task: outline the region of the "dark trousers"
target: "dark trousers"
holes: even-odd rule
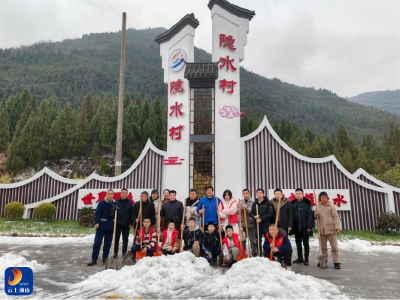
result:
[[[122,248],[122,254],[123,256],[126,254],[128,245],[129,232],[130,230],[129,225],[125,226],[118,226],[117,224],[116,229],[116,231],[114,247],[114,254],[118,254],[119,244],[121,234],[122,232],[122,239],[123,243]]]
[[[141,251],[141,249],[140,245],[136,245],[137,246],[133,246],[131,249],[132,255],[133,253],[133,259],[135,256],[137,251]],[[155,251],[156,250],[155,247],[151,247],[153,248],[148,249],[146,255],[146,256],[150,256],[151,257]]]
[[[296,232],[295,235],[295,239],[297,250],[298,259],[303,257],[302,250],[302,242],[304,246],[304,251],[305,253],[304,258],[307,259],[309,258],[309,236],[304,236],[304,234]]]
[[[282,257],[285,264],[285,265],[290,266],[292,265],[291,261],[292,255],[293,250],[291,249],[284,252],[283,253],[279,252],[273,253],[273,256],[277,257],[281,260]],[[269,258],[270,256],[270,251],[265,251],[265,249],[263,253],[265,257]]]
[[[173,253],[172,251],[168,251],[164,249],[162,249],[163,254],[166,255],[173,255],[177,253],[179,253],[178,249]]]
[[[214,251],[210,251],[212,255],[212,258],[209,258],[209,257],[206,253],[204,257],[206,258],[209,263],[213,261],[213,260],[216,261],[218,256],[219,256],[221,252],[221,248],[219,245],[218,248],[215,250]]]
[[[103,254],[102,257],[106,259],[108,258],[110,248],[111,248],[112,241],[113,235],[113,230],[110,230],[96,229],[95,239],[94,241],[92,255],[92,259],[93,261],[97,261],[102,243],[104,238]]]
[[[262,242],[261,244],[263,236],[265,239],[265,236],[268,232],[269,231],[269,227],[265,227],[261,228],[260,226],[259,230],[259,234],[260,240],[258,240],[257,230],[257,226],[256,229],[256,233],[255,231],[257,241],[257,245],[259,245],[260,253],[259,255],[262,256],[263,249]],[[255,252],[258,254],[258,247]]]

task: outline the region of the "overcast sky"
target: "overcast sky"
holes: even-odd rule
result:
[[[391,89],[400,89],[400,1],[396,0],[264,0],[230,0],[234,4],[255,11],[256,15],[250,23],[250,28],[243,66],[249,70],[270,78],[279,78],[284,81],[301,86],[329,89],[341,96],[353,96],[364,92]],[[18,47],[22,45],[29,45],[41,40],[60,41],[65,38],[80,37],[86,33],[118,31],[121,27],[121,15],[124,10],[127,14],[127,27],[139,29],[154,27],[170,27],[180,20],[185,14],[193,12],[201,24],[196,31],[195,46],[211,52],[211,14],[207,6],[208,0],[37,0],[0,0],[0,48]]]

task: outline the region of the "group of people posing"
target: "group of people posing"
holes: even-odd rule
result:
[[[130,229],[134,227],[134,238],[131,250],[134,259],[138,250],[145,256],[152,256],[156,253],[170,255],[183,251],[190,251],[197,257],[203,256],[210,263],[215,263],[219,256],[221,264],[230,265],[237,262],[238,257],[257,256],[270,257],[271,253],[289,271],[292,261],[292,248],[288,235],[294,235],[297,249],[297,258],[293,263],[302,263],[309,266],[309,237],[313,235],[315,219],[318,218],[322,254],[328,262],[327,240],[330,244],[335,268],[340,270],[340,262],[337,235],[341,229],[339,217],[335,207],[329,200],[326,192],[321,192],[318,196],[318,204],[314,212],[310,200],[304,197],[304,191],[299,187],[295,192],[296,199],[289,201],[283,194],[281,189],[275,189],[273,199],[269,200],[263,189],[257,189],[256,200],[252,199],[249,189],[243,189],[241,199],[235,199],[230,190],[224,191],[222,199],[215,197],[213,186],[206,186],[206,196],[200,199],[196,190],[191,188],[188,197],[183,202],[176,199],[176,191],[164,189],[162,200],[157,190],[152,191],[150,197],[146,191],[141,192],[140,200],[134,203],[127,198],[129,190],[121,189],[121,199],[113,200],[114,190],[108,190],[106,198],[98,204],[95,214],[95,224],[96,232],[91,261],[88,266],[96,264],[103,241],[103,263],[108,259],[113,237],[115,213],[117,218],[113,253],[116,258],[118,254],[120,237],[122,233],[122,257],[126,256],[128,249],[128,240]]]

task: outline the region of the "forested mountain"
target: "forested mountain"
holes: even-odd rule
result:
[[[114,33],[100,33],[84,35],[81,39],[72,39],[61,42],[43,42],[16,49],[0,49],[0,98],[22,92],[25,86],[39,100],[55,95],[59,98],[61,106],[67,103],[71,103],[71,108],[77,110],[87,93],[103,97],[106,92],[118,96],[118,82],[121,32]],[[348,101],[325,89],[305,88],[282,82],[278,79],[268,79],[246,70],[241,69],[241,89],[242,109],[258,124],[266,113],[271,120],[279,120],[283,117],[288,120],[297,121],[301,129],[309,128],[319,134],[327,134],[338,129],[339,124],[343,124],[352,136],[360,143],[363,135],[370,133],[378,140],[382,139],[381,133],[385,127],[389,114]],[[165,100],[167,88],[164,84],[158,45],[153,39],[166,30],[161,28],[143,30],[128,29],[126,37],[126,69],[125,88],[133,94],[139,92],[143,98],[154,99],[158,95],[161,100]],[[195,48],[195,61],[210,61],[211,55],[202,50]]]
[[[400,89],[398,90],[394,90],[380,91],[370,92],[364,93],[347,99],[353,102],[362,104],[366,106],[369,106],[381,109],[400,116]]]
[[[72,39],[61,42],[43,42],[16,49],[0,49],[0,153],[7,153],[3,171],[0,158],[0,175],[5,172],[15,174],[27,167],[41,168],[46,160],[55,162],[65,157],[80,158],[85,157],[93,162],[100,174],[113,175],[112,168],[104,162],[104,155],[113,154],[115,147],[120,48],[121,33],[86,34],[80,39]],[[334,154],[351,173],[360,166],[372,173],[382,174],[400,162],[400,137],[399,118],[380,110],[353,103],[327,90],[300,87],[274,79],[268,79],[241,68],[241,88],[242,110],[247,113],[241,117],[241,135],[247,135],[256,128],[266,113],[280,137],[297,151],[311,157],[321,157]],[[143,30],[127,29],[125,95],[124,104],[123,163],[125,169],[138,157],[149,137],[159,149],[166,149],[167,87],[164,83],[158,44],[153,39],[166,29],[160,28]],[[212,55],[195,47],[195,61],[202,62],[210,61]],[[81,171],[75,166],[73,172],[78,176]]]

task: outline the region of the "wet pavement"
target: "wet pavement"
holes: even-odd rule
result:
[[[311,251],[310,258],[310,265],[292,264],[292,271],[305,275],[309,275],[329,281],[338,286],[343,293],[352,298],[366,298],[370,299],[381,298],[400,299],[400,255],[383,253],[375,254],[359,254],[347,251],[341,251],[342,269],[338,270],[334,269],[332,261],[328,262],[328,269],[322,270],[317,267],[317,251]],[[50,267],[34,273],[34,292],[31,296],[42,297],[67,292],[69,285],[82,281],[91,275],[104,270],[105,264],[99,259],[97,264],[91,267],[86,267],[91,255],[91,245],[83,244],[67,244],[63,245],[30,246],[0,245],[0,255],[13,251],[17,254],[25,250],[21,255],[30,261],[35,260]],[[220,267],[221,273],[226,273],[226,267]],[[89,297],[100,296],[93,292]],[[119,267],[123,266],[119,256]],[[292,258],[296,260],[296,255]]]

